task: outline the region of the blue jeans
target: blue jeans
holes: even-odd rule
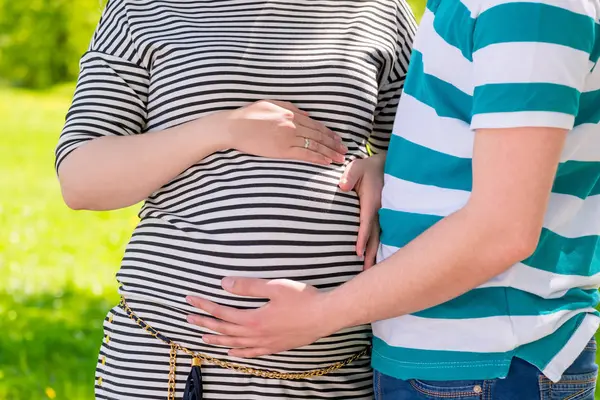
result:
[[[402,380],[387,376],[375,371],[374,380],[375,400],[433,400],[437,399],[470,400],[594,400],[594,394],[598,369],[595,361],[596,351],[596,343],[593,339],[574,363],[565,373],[559,383],[553,383],[548,379],[534,366],[516,357],[512,362],[508,375],[505,379],[453,381],[442,381]]]

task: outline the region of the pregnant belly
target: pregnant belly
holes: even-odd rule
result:
[[[222,304],[243,308],[261,307],[265,300],[243,298],[229,294],[221,288],[221,279],[226,276],[240,276],[271,279],[285,278],[313,285],[322,290],[338,286],[362,271],[362,261],[355,253],[359,209],[356,194],[340,193],[337,187],[342,168],[326,168],[283,162],[263,162],[255,160],[238,168],[203,170],[196,176],[188,171],[188,178],[173,183],[148,201],[141,213],[141,220],[127,247],[118,277],[123,295],[136,302],[140,312],[158,324],[164,323],[166,314],[175,319],[164,327],[173,332],[175,325],[180,339],[192,345],[202,346],[203,351],[221,353],[198,342],[202,331],[186,323],[184,316],[194,311],[184,302],[187,295],[201,296]],[[336,360],[368,343],[368,328],[360,327],[316,345],[326,351],[313,360],[317,363]]]

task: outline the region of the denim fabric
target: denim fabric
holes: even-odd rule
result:
[[[596,353],[596,342],[592,339],[578,358],[565,372],[560,382],[554,383],[549,380],[534,366],[518,358],[513,359],[508,376],[504,379],[482,380],[442,381],[401,380],[384,375],[376,371],[374,375],[374,391],[376,400],[434,400],[438,399],[467,400],[594,400],[594,394],[598,369],[595,361]]]

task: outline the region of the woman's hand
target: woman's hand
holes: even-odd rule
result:
[[[384,183],[384,167],[386,154],[382,153],[364,159],[360,159],[349,164],[341,178],[339,186],[342,190],[346,191],[355,190],[359,196],[360,202],[360,224],[356,248],[358,256],[365,256],[364,266],[366,270],[375,264],[379,241],[380,229],[378,219],[378,212],[381,207],[381,196]]]
[[[340,163],[344,162],[347,149],[343,144],[341,138],[323,124],[310,118],[307,113],[287,102],[261,100],[239,109],[231,111],[225,113],[227,130],[232,148],[245,153],[271,158],[300,160],[323,165],[329,165],[333,161]]]
[[[333,161],[343,163],[346,150],[339,137],[321,123],[313,120],[306,113],[286,102],[260,101],[236,110],[214,113],[168,129],[139,135],[106,136],[91,140],[68,155],[60,165],[59,176],[64,199],[68,206],[74,209],[101,210],[113,210],[136,204],[199,161],[216,152],[234,148],[240,151],[265,157],[293,159],[327,165]]]

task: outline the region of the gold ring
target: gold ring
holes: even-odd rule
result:
[[[307,149],[309,148],[310,144],[310,139],[306,138],[303,140],[305,141],[304,144],[304,148]]]

